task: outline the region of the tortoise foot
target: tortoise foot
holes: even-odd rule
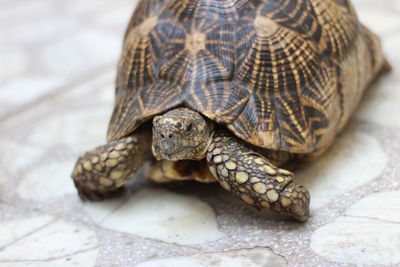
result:
[[[263,156],[253,151],[236,138],[230,134],[224,133],[217,133],[207,153],[207,159],[210,170],[224,189],[230,191],[246,203],[259,209],[268,209],[275,213],[288,215],[301,222],[305,222],[309,216],[309,207],[310,197],[308,192],[304,187],[293,182],[293,173],[277,167],[273,165]]]
[[[147,143],[139,141],[137,137],[130,136],[119,140],[113,141],[105,145],[96,148],[82,155],[77,161],[71,176],[82,200],[99,200],[113,196],[119,192],[126,183],[136,172],[142,165],[148,156],[149,138],[143,138]]]
[[[94,190],[91,190],[85,186],[76,182],[74,182],[76,189],[77,187],[78,194],[81,200],[84,201],[100,201],[119,196],[120,195],[125,191],[125,188],[123,187],[118,188],[113,191],[106,191],[102,192]]]
[[[307,221],[309,217],[309,213],[310,195],[305,187],[297,184],[295,182],[291,182],[280,192],[278,200],[272,203],[271,204],[271,210],[277,213],[282,213],[287,214],[292,217],[301,222]]]

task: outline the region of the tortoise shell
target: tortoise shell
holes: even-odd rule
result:
[[[350,3],[346,0],[195,0],[141,0],[138,5],[126,32],[122,55],[120,60],[116,85],[116,102],[108,133],[108,140],[114,140],[129,135],[144,122],[159,114],[179,106],[185,106],[226,127],[244,141],[263,148],[287,151],[294,153],[311,153],[329,145],[338,131],[342,128],[359,101],[365,87],[376,75],[384,62],[377,37],[360,24]]]

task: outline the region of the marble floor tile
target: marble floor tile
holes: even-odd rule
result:
[[[28,172],[16,189],[17,193],[21,198],[36,201],[42,201],[63,196],[69,194],[77,193],[75,187],[71,179],[63,179],[63,177],[68,177],[74,165],[69,162],[63,162],[61,161],[56,163],[50,163],[37,168],[35,168]]]
[[[361,217],[396,223],[400,223],[400,209],[399,205],[400,201],[400,191],[391,191],[387,192],[382,192],[370,194],[348,208],[345,213],[350,216],[357,217]]]
[[[37,217],[6,221],[0,223],[0,266],[70,266],[74,265],[85,266],[94,266],[98,249],[98,244],[97,237],[94,232],[84,227],[61,220],[48,215],[42,215]]]
[[[398,89],[398,85],[400,84],[400,78],[392,75],[376,82],[366,93],[364,102],[361,104],[359,109],[355,116],[360,119],[366,121],[370,121],[380,125],[385,125],[389,127],[400,128],[400,122],[399,118],[400,114],[400,106],[396,103],[400,103],[400,93]]]
[[[353,205],[345,212],[345,216],[341,216],[332,223],[322,226],[313,233],[311,241],[311,248],[320,255],[332,261],[344,263],[375,265],[395,265],[400,264],[400,209],[399,205],[400,195],[400,191],[395,191],[391,192],[383,192],[369,195]]]
[[[134,194],[129,200],[125,200],[121,199],[116,206],[115,199],[110,206],[105,203],[87,203],[84,208],[100,226],[122,232],[129,233],[144,237],[176,244],[200,244],[219,239],[225,236],[219,230],[213,209],[207,204],[192,196],[182,195],[159,189],[142,189]]]
[[[119,0],[115,1],[85,1],[86,5],[77,0],[66,2],[59,0],[53,1],[41,0],[27,2],[17,1],[13,4],[4,4],[6,8],[0,10],[0,36],[10,36],[10,38],[0,38],[0,93],[0,118],[8,116],[21,109],[25,105],[43,98],[48,94],[67,89],[69,84],[75,83],[108,67],[115,67],[120,53],[123,32],[136,1]],[[111,16],[109,19],[115,20],[106,27],[96,22],[103,15]],[[120,10],[125,11],[113,16],[109,13],[114,14]]]
[[[319,208],[330,202],[339,198],[345,193],[349,192],[379,177],[383,172],[388,163],[388,159],[377,140],[373,137],[367,134],[355,131],[350,128],[339,136],[338,140],[333,145],[328,152],[319,159],[308,166],[298,171],[296,179],[301,184],[305,185],[309,190],[312,197],[310,206],[311,210]],[[365,157],[368,153],[369,157]]]
[[[275,266],[312,266],[399,265],[400,185],[400,89],[400,4],[395,0],[353,0],[354,6],[364,24],[372,28],[382,39],[385,54],[393,67],[392,72],[378,80],[367,92],[349,125],[329,150],[320,159],[295,171],[295,179],[308,187],[311,193],[311,216],[308,222],[301,224],[249,207],[216,184],[202,184],[194,182],[181,182],[158,185],[146,180],[143,169],[120,197],[100,202],[82,202],[78,197],[72,181],[69,177],[77,157],[85,151],[106,142],[107,125],[113,109],[115,70],[122,44],[122,36],[137,0],[90,0],[84,1],[38,0],[34,1],[0,0],[0,152],[0,266]]]

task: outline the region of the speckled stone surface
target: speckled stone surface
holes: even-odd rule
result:
[[[0,266],[275,266],[315,266],[400,265],[400,5],[397,0],[353,0],[362,21],[382,37],[385,52],[394,68],[392,72],[371,86],[348,126],[331,149],[317,161],[297,173],[297,179],[311,190],[311,219],[305,224],[281,220],[265,212],[259,212],[247,206],[216,185],[187,182],[159,185],[149,182],[141,175],[130,183],[125,193],[118,198],[98,203],[81,203],[69,175],[79,154],[88,149],[104,143],[107,124],[113,105],[115,70],[125,28],[135,4],[136,0],[88,0],[84,1],[38,0],[33,1],[1,0],[0,5],[0,249]]]

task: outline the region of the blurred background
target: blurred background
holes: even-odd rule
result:
[[[73,85],[81,83],[91,77],[98,76],[110,69],[114,69],[121,49],[123,33],[136,4],[136,0],[122,0],[112,1],[108,0],[86,1],[62,1],[58,0],[20,1],[1,1],[0,22],[0,31],[1,35],[0,44],[0,81],[1,85],[0,96],[0,118],[4,118],[34,102],[67,89]]]
[[[269,214],[260,213],[246,206],[216,185],[205,185],[191,182],[166,185],[154,185],[142,177],[132,183],[124,195],[116,199],[98,203],[81,203],[69,176],[76,159],[82,152],[104,143],[109,118],[112,112],[117,61],[121,52],[123,33],[136,4],[136,0],[70,0],[0,0],[0,266],[134,266],[221,266],[309,266],[396,265],[400,264],[400,103],[400,0],[352,0],[361,21],[381,37],[386,55],[394,70],[371,86],[349,125],[331,150],[314,164],[298,173],[297,178],[310,189],[312,216],[305,225],[277,220]]]

